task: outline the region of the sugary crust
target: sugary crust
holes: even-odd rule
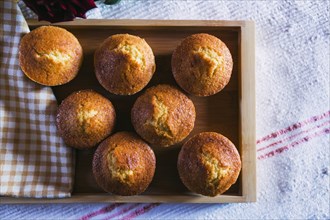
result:
[[[83,59],[83,50],[77,38],[71,33],[62,28],[51,26],[42,26],[25,35],[21,40],[19,48],[19,60],[21,68],[27,77],[40,84],[50,86],[62,85],[72,80],[77,75]]]
[[[182,89],[191,94],[198,96],[209,96],[217,93],[223,89],[228,83],[231,77],[233,66],[233,62],[231,54],[226,45],[220,39],[208,34],[194,34],[184,39],[173,53],[171,62],[173,75],[176,81]]]
[[[100,84],[111,93],[119,95],[132,95],[143,89],[151,79],[155,70],[155,59],[152,50],[145,40],[139,37],[127,34],[118,34],[111,36],[104,41],[96,51],[94,57],[95,74]]]
[[[120,132],[111,136],[102,142],[97,149],[94,155],[93,162],[93,171],[96,181],[101,188],[106,191],[114,194],[126,196],[135,195],[139,194],[145,191],[151,182],[155,171],[156,161],[154,153],[150,147],[136,135],[134,133],[126,132]]]
[[[207,196],[215,196],[223,193],[230,188],[231,185],[235,183],[239,175],[241,167],[241,162],[239,153],[233,143],[227,138],[215,132],[203,132],[193,137],[184,144],[179,154],[177,166],[180,177],[185,186],[192,191]]]
[[[148,142],[154,145],[165,146],[172,145],[181,141],[193,130],[196,114],[194,104],[189,98],[177,89],[168,85],[159,85],[150,88],[142,95],[137,99],[132,109],[131,114],[132,123],[137,133]]]
[[[59,133],[67,145],[80,149],[93,147],[110,135],[114,128],[116,115],[114,107],[110,101],[101,95],[91,90],[84,90],[75,92],[62,101],[58,109],[56,121]]]

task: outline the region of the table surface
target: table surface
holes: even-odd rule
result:
[[[329,166],[330,162],[329,141],[329,39],[330,35],[329,24],[329,1],[196,1],[138,1],[122,0],[117,4],[109,6],[97,1],[98,8],[88,11],[87,18],[132,19],[200,19],[223,20],[254,20],[256,24],[256,76],[257,148],[258,202],[246,204],[135,204],[93,204],[49,205],[45,204],[36,206],[6,205],[0,206],[0,214],[8,219],[21,218],[43,218],[51,216],[53,218],[154,218],[188,219],[197,218],[238,218],[243,219],[296,218],[329,218]],[[26,18],[33,18],[22,2],[18,2]]]

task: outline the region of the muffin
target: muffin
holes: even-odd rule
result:
[[[91,90],[84,90],[75,92],[62,101],[58,109],[56,120],[58,130],[60,135],[68,146],[74,147],[79,149],[90,148],[96,145],[110,135],[114,128],[116,115],[115,110],[112,104],[108,99],[97,93]]]
[[[175,50],[173,53],[171,62],[173,75],[176,81],[182,89],[191,94],[198,96],[209,96],[217,93],[223,89],[228,83],[232,74],[233,64],[231,53],[225,44],[220,39],[208,34],[194,34],[184,39],[181,43]]]
[[[28,78],[40,84],[48,86],[55,86],[67,83],[73,79],[77,75],[83,59],[83,51],[81,45],[73,34],[62,28],[51,26],[42,26],[25,35],[21,40],[19,48],[19,62],[22,70]]]
[[[134,133],[126,132],[118,132],[105,140],[99,145],[94,155],[93,162],[93,173],[97,183],[105,191],[115,194],[125,196],[137,195],[145,191],[153,179],[156,165],[156,161],[154,153],[150,147]]]
[[[131,117],[132,123],[137,133],[146,141],[153,145],[166,146],[172,145],[181,141],[193,130],[196,114],[193,102],[185,95],[177,89],[168,85],[159,85],[150,88],[136,100],[131,111]]]
[[[223,193],[230,188],[231,185],[235,183],[240,173],[241,165],[240,155],[232,142],[228,139],[220,134],[213,132],[203,132],[193,137],[184,144],[179,154],[177,166],[180,177],[183,183],[190,191],[207,196],[215,196]]]
[[[155,70],[155,59],[152,50],[145,40],[139,37],[127,34],[115,34],[106,39],[96,51],[94,57],[95,74],[99,82],[105,89],[114,94],[121,95],[131,95],[137,93],[145,87],[151,79]]]

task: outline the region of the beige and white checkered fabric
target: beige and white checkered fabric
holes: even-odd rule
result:
[[[0,196],[12,196],[46,198],[63,197],[69,196],[72,188],[74,167],[73,150],[65,146],[61,138],[58,136],[55,124],[55,114],[57,106],[55,98],[52,92],[51,88],[38,85],[27,78],[20,69],[18,59],[18,48],[21,36],[29,31],[28,27],[17,5],[16,1],[4,1],[0,1],[0,139]]]

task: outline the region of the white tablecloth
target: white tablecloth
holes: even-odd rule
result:
[[[162,204],[158,205],[146,204],[85,204],[33,205],[0,205],[2,219],[28,218],[35,219],[56,218],[73,219],[79,218],[87,219],[136,218],[147,219],[279,219],[329,219],[329,164],[330,160],[329,137],[330,128],[329,83],[330,25],[329,20],[330,8],[328,0],[302,1],[197,1],[188,0],[166,1],[150,1],[122,0],[119,4],[110,6],[97,3],[99,7],[88,12],[88,18],[129,19],[173,19],[254,20],[256,24],[256,75],[257,143],[257,177],[258,199],[257,203],[237,204]],[[31,17],[27,9],[23,7],[24,17]],[[275,149],[285,149],[280,151]]]

